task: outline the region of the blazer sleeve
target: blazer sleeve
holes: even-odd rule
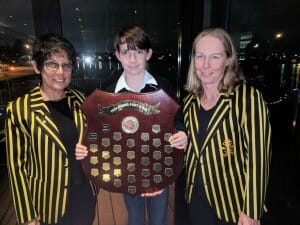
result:
[[[242,97],[243,101],[247,101],[243,103],[243,112],[242,127],[244,139],[245,150],[244,154],[246,158],[245,163],[246,161],[246,181],[245,188],[244,203],[242,211],[252,218],[256,219],[260,219],[264,211],[267,185],[269,176],[269,172],[271,152],[271,127],[269,119],[269,112],[267,107],[260,92],[251,87],[248,91],[243,90]]]
[[[9,178],[14,205],[18,222],[19,223],[24,223],[38,217],[37,212],[36,212],[32,203],[32,198],[29,187],[28,172],[29,168],[27,163],[30,159],[29,148],[30,150],[30,140],[29,129],[25,119],[30,115],[25,105],[29,104],[28,103],[28,97],[16,99],[16,102],[10,103],[7,108],[6,127],[6,145],[7,159]]]

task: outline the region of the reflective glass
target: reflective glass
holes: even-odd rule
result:
[[[123,27],[135,24],[141,27],[147,32],[151,39],[153,54],[149,62],[149,71],[155,75],[169,76],[174,81],[177,75],[177,63],[178,37],[180,29],[179,18],[180,15],[179,0],[153,0],[149,1],[145,0],[96,0],[84,1],[77,0],[73,1],[61,1],[61,5],[64,35],[73,43],[78,53],[78,68],[77,73],[78,77],[83,76],[85,80],[95,79],[99,82],[92,83],[101,86],[105,85],[107,79],[121,72],[121,66],[118,62],[114,54],[113,43],[115,34]],[[76,78],[72,80],[76,82]],[[84,85],[81,81],[80,85]]]
[[[32,74],[31,59],[31,50],[32,44],[34,37],[34,31],[32,13],[31,2],[27,0],[4,0],[0,2],[0,78],[14,77],[22,75]]]

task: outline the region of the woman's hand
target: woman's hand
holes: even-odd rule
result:
[[[34,219],[34,220],[28,222],[23,225],[40,225],[40,223],[38,219]]]
[[[85,158],[88,154],[88,150],[86,146],[79,143],[77,143],[75,147],[75,156],[76,160],[81,160]]]
[[[186,148],[188,142],[188,138],[185,132],[183,131],[179,131],[177,132],[170,137],[169,141],[171,145],[171,147],[179,149],[185,149],[185,146]]]
[[[257,220],[253,219],[244,213],[242,211],[239,217],[238,224],[236,225],[260,225],[260,220]]]

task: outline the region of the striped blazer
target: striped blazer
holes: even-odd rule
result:
[[[59,130],[51,118],[49,110],[47,106],[43,101],[39,87],[35,87],[30,93],[18,98],[7,106],[6,133],[6,140],[7,160],[10,182],[18,223],[23,223],[38,217],[42,221],[48,223],[56,223],[58,219],[64,215],[66,208],[66,202],[68,195],[68,187],[70,179],[69,160],[67,150],[60,138]],[[80,108],[81,103],[85,100],[85,96],[78,91],[70,89],[66,89],[66,95],[70,109],[73,113],[74,121],[79,133],[79,142],[81,141],[86,123],[86,119]],[[97,190],[93,188],[94,193]]]
[[[252,218],[259,219],[265,210],[265,201],[269,172],[271,152],[271,128],[269,120],[269,112],[260,92],[252,87],[245,84],[238,86],[232,93],[228,95],[221,93],[214,112],[208,124],[207,135],[204,139],[203,143],[199,145],[197,141],[198,130],[201,125],[202,118],[199,118],[198,113],[201,103],[199,98],[192,94],[187,95],[184,100],[184,121],[188,131],[188,135],[190,140],[186,150],[185,162],[186,170],[186,197],[188,204],[193,196],[193,188],[197,169],[199,169],[204,185],[205,194],[211,207],[215,210],[217,217],[226,221],[237,222],[240,212],[243,212]]]

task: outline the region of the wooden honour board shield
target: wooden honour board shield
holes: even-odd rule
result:
[[[160,190],[173,182],[179,174],[183,164],[183,151],[171,147],[168,141],[169,137],[175,132],[174,127],[174,118],[179,106],[174,100],[161,89],[148,93],[109,93],[96,89],[86,100],[81,107],[87,118],[87,128],[84,135],[83,144],[87,146],[89,150],[88,156],[82,160],[82,166],[85,173],[93,183],[102,188],[112,192],[116,192],[127,193],[132,195]]]

